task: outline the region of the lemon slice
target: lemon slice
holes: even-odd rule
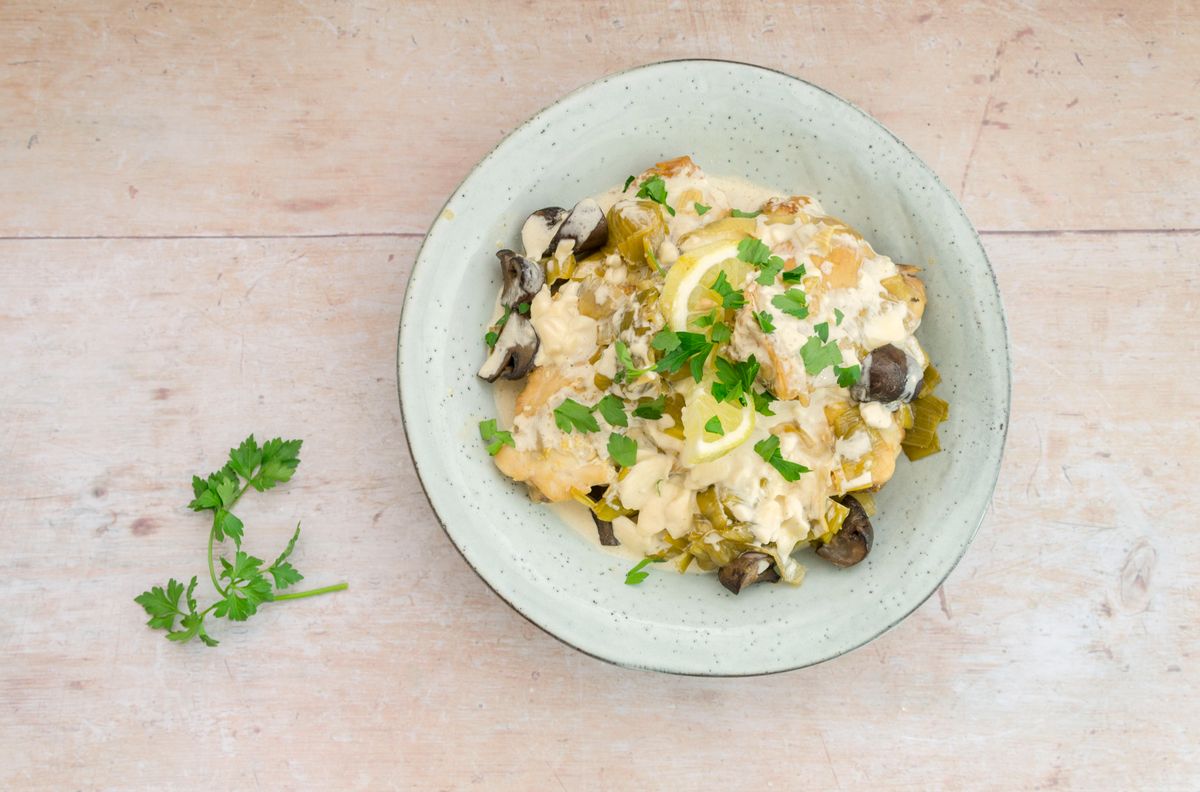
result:
[[[706,380],[694,389],[685,404],[682,413],[685,443],[683,455],[684,464],[693,465],[714,460],[726,454],[746,441],[752,434],[755,423],[755,411],[751,403],[744,406],[725,402],[717,402],[709,390],[710,383]],[[717,434],[706,430],[706,425],[715,416],[719,421],[725,434]]]
[[[711,288],[721,272],[725,271],[728,282],[737,289],[753,266],[737,258],[737,241],[723,240],[694,249],[680,256],[668,272],[662,293],[664,309],[670,328],[677,332],[699,329],[691,323],[721,304],[721,299]]]

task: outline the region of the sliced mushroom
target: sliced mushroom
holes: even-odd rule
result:
[[[873,543],[873,529],[868,516],[859,502],[854,497],[846,497],[840,501],[850,510],[840,530],[827,542],[819,546],[816,550],[817,555],[840,567],[847,567],[855,565],[862,561],[869,553]]]
[[[539,260],[546,255],[548,250],[552,251],[549,245],[559,228],[567,217],[568,213],[566,209],[559,207],[549,207],[535,211],[529,216],[522,227],[522,242],[526,256],[535,260]]]
[[[600,543],[605,546],[619,546],[620,543],[615,536],[612,522],[603,520],[598,517],[594,511],[591,511],[592,518],[596,526]],[[602,500],[606,494],[608,489],[607,485],[596,485],[589,490],[588,497],[594,502],[598,502]]]
[[[759,582],[775,582],[779,580],[779,574],[774,568],[772,558],[764,553],[753,551],[747,551],[718,570],[718,578],[722,585],[736,595],[745,588]]]
[[[923,372],[916,360],[895,346],[888,344],[871,351],[862,364],[862,372],[859,382],[850,388],[851,397],[858,402],[874,401],[887,403],[912,401],[923,385]]]
[[[503,275],[503,285],[500,298],[501,302],[505,307],[516,310],[521,303],[530,303],[545,283],[545,270],[538,262],[517,254],[510,250],[505,249],[497,252]]]
[[[525,376],[532,370],[539,344],[539,340],[532,324],[524,315],[514,311],[509,316],[499,336],[492,352],[478,372],[478,376],[491,383],[502,376],[508,379],[519,379]]]
[[[574,207],[553,236],[547,249],[548,255],[555,255],[561,242],[569,240],[573,242],[572,253],[578,258],[599,249],[608,241],[608,225],[604,212],[594,199],[588,198],[581,201]]]

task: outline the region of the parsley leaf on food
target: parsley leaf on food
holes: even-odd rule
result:
[[[635,197],[647,198],[663,206],[671,216],[675,216],[675,211],[667,202],[667,191],[665,182],[661,176],[656,174],[642,183]]]
[[[487,450],[490,455],[495,456],[504,445],[515,446],[513,438],[510,432],[498,429],[497,422],[494,418],[479,422],[479,429],[481,438],[486,445]]]
[[[668,328],[663,328],[651,339],[651,345],[654,349],[665,352],[670,352],[680,346],[680,340],[676,334]]]
[[[691,324],[697,327],[705,328],[713,325],[716,320],[717,310],[714,309],[708,313],[692,321]]]
[[[712,396],[718,401],[725,401],[737,404],[747,404],[745,394],[751,392],[760,365],[752,354],[745,362],[732,362],[720,356],[715,357],[716,380],[711,387]]]
[[[745,212],[734,208],[731,212],[731,216],[735,218],[755,218],[761,214],[761,210],[757,210],[753,212]]]
[[[761,270],[756,280],[759,284],[766,286],[772,285],[775,281],[775,279],[782,270],[784,263],[783,259],[777,256],[771,256],[761,265]]]
[[[706,422],[704,427],[706,432],[717,435],[722,436],[726,433],[725,432],[718,416],[714,415]]]
[[[772,315],[768,310],[754,312],[753,315],[761,330],[766,334],[770,334],[774,332],[775,328]]]
[[[759,266],[767,263],[770,257],[770,250],[768,246],[759,239],[752,237],[747,237],[739,242],[737,257],[741,260],[754,265]]]
[[[698,216],[702,216],[711,210],[711,206],[704,205],[698,202],[694,202],[694,208]]]
[[[626,192],[635,180],[635,176],[631,175],[626,178],[622,192]]]
[[[764,390],[760,392],[756,391],[751,392],[753,399],[755,409],[758,413],[768,417],[772,417],[776,414],[770,409],[770,403],[778,399],[769,391]]]
[[[827,322],[822,322],[814,325],[813,330],[820,339],[822,343],[827,342],[829,334],[829,326]]]
[[[741,290],[734,289],[728,281],[725,271],[721,271],[713,285],[712,290],[722,297],[722,306],[727,309],[735,310],[744,306],[746,301],[744,294]]]
[[[802,473],[809,472],[809,468],[803,465],[786,460],[782,457],[779,438],[775,435],[769,435],[769,437],[755,444],[754,451],[769,464],[776,469],[785,480],[791,482],[797,481]]]
[[[644,374],[651,370],[650,368],[639,369],[634,366],[631,352],[626,344],[622,340],[617,339],[614,344],[616,358],[621,365],[621,369],[617,371],[615,379],[618,381],[624,380],[632,383]]]
[[[563,432],[569,434],[574,428],[581,432],[599,432],[599,426],[590,408],[568,397],[553,411],[554,419],[557,427]]]
[[[799,264],[791,270],[782,271],[781,279],[784,284],[791,284],[800,283],[806,274],[806,270],[803,264]]]
[[[835,324],[840,326],[844,318],[843,312],[839,309],[835,308],[834,310],[835,320]]]
[[[640,404],[633,410],[633,416],[650,420],[655,420],[659,419],[663,416],[666,406],[666,400],[665,396],[660,396],[652,400]]]
[[[711,340],[715,343],[723,343],[729,340],[732,332],[730,327],[726,324],[722,322],[716,322],[712,325],[711,334]]]
[[[609,454],[616,463],[625,469],[631,467],[636,463],[637,449],[637,444],[635,440],[619,433],[614,432],[609,435],[607,446]]]
[[[822,343],[819,337],[814,335],[809,338],[799,351],[800,355],[804,362],[806,372],[811,376],[815,376],[828,366],[842,363],[842,356],[840,350],[835,342]]]
[[[619,426],[624,427],[628,426],[628,421],[622,400],[614,394],[608,394],[601,399],[595,407],[601,414],[610,426]]]
[[[837,378],[838,386],[848,388],[856,384],[859,380],[861,376],[861,366],[857,364],[848,367],[834,366],[834,372]]]
[[[704,364],[713,345],[703,334],[688,332],[673,333],[678,343],[657,362],[655,369],[660,373],[672,374],[679,371],[685,365],[689,365],[694,379],[699,382],[701,378]]]
[[[805,293],[801,290],[796,288],[790,288],[786,291],[772,298],[771,304],[784,313],[802,320],[808,316],[807,298]]]

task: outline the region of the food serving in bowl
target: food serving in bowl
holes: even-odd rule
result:
[[[802,582],[804,549],[842,568],[860,563],[873,546],[872,496],[892,478],[900,452],[915,460],[940,450],[937,427],[948,415],[947,403],[932,393],[940,378],[916,336],[927,303],[918,269],[878,253],[860,233],[806,196],[777,196],[766,188],[708,177],[687,155],[657,165],[567,209],[553,206],[531,213],[520,231],[520,253],[505,248],[497,253],[504,280],[478,376],[490,381],[517,381],[517,392],[500,391],[501,416],[480,423],[480,432],[501,473],[526,485],[533,500],[577,504],[591,512],[597,542],[651,561],[673,561],[678,570],[712,572],[734,594],[757,582]]]

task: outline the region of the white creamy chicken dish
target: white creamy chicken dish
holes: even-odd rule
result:
[[[939,378],[915,336],[927,299],[915,267],[895,263],[809,197],[756,195],[738,184],[711,179],[687,156],[659,164],[599,197],[583,199],[570,210],[546,207],[527,218],[521,233],[522,252],[498,251],[504,281],[496,317],[485,338],[490,352],[478,375],[487,380],[521,380],[510,425],[503,429],[494,418],[480,424],[481,435],[501,472],[526,486],[534,500],[579,503],[591,510],[600,544],[621,547],[643,560],[626,581],[636,583],[650,561],[673,561],[679,570],[716,571],[721,583],[735,594],[754,582],[801,582],[804,567],[792,556],[805,547],[838,566],[852,566],[867,556],[873,541],[871,494],[891,479],[901,450],[912,460],[939,451],[937,428],[949,409],[932,391]]]

